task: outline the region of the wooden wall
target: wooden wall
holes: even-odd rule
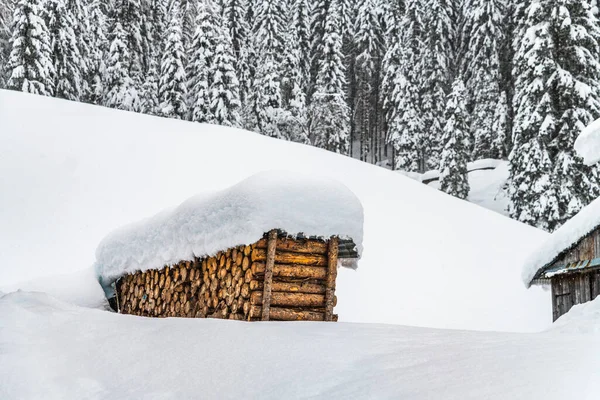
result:
[[[584,273],[577,273],[554,276],[551,280],[552,296],[553,322],[562,315],[569,311],[573,305],[584,303],[595,299],[600,293],[600,270],[591,270]]]
[[[296,240],[291,238],[278,236],[276,231],[272,231],[253,245],[240,246],[220,252],[212,257],[181,262],[176,265],[123,276],[117,283],[117,300],[120,313],[154,317],[208,317],[241,320],[297,320],[324,321],[338,320],[332,311],[336,303],[335,293],[335,281],[337,269],[337,238],[333,237],[328,242],[311,239]]]
[[[590,260],[600,257],[600,229],[597,229],[592,232],[580,240],[573,248],[566,252],[555,260],[551,265],[562,265],[584,260]]]

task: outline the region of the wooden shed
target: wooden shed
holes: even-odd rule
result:
[[[249,321],[266,320],[290,321],[295,320],[318,321],[337,321],[337,316],[332,312],[337,302],[335,291],[338,261],[351,260],[359,258],[353,240],[341,240],[335,235],[326,240],[298,235],[291,236],[282,231],[272,230],[257,242],[222,250],[213,256],[180,261],[174,265],[124,275],[115,282],[115,293],[114,304],[120,313],[152,317],[206,317]]]
[[[574,305],[584,303],[595,299],[600,293],[600,227],[597,227],[582,237],[570,235],[571,239],[562,243],[572,243],[560,251],[558,255],[552,258],[550,262],[541,265],[533,277],[531,284],[549,284],[551,288],[553,321],[569,311]],[[569,224],[575,225],[580,218],[578,214]]]

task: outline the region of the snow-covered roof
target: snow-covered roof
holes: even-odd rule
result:
[[[580,156],[583,157],[585,164],[592,165],[599,161],[600,161],[600,118],[586,127],[577,138],[574,145],[575,149]]]
[[[334,180],[281,171],[270,171],[256,174],[229,188],[210,195],[199,195],[189,199],[174,209],[164,211],[150,218],[126,226],[115,231],[102,240],[96,251],[96,271],[105,284],[129,272],[159,268],[198,256],[211,255],[237,245],[254,243],[270,230],[280,229],[288,233],[327,238],[335,234],[343,239],[352,239],[356,246],[358,253],[362,255],[363,221],[363,209],[360,201],[346,186]]]
[[[547,267],[561,255],[572,248],[584,237],[600,226],[600,197],[589,204],[552,234],[547,241],[542,244],[525,262],[522,272],[522,278],[526,286],[529,287],[537,273],[541,270]]]

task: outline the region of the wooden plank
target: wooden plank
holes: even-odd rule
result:
[[[296,282],[284,282],[276,280],[273,280],[272,285],[272,291],[275,292],[306,293],[319,294],[325,294],[326,289],[324,285],[319,283],[314,283],[302,281]],[[263,282],[258,280],[252,280],[250,283],[250,290],[262,290],[264,286]]]
[[[283,264],[295,264],[311,266],[327,266],[327,257],[323,255],[283,252],[276,252],[275,257],[275,262]],[[260,261],[265,261],[267,257],[267,253],[266,249],[254,248],[251,254],[251,259],[253,262]]]
[[[325,303],[325,298],[323,294],[290,293],[288,292],[271,292],[270,305],[277,306],[302,307],[324,307]],[[263,292],[257,291],[251,293],[250,300],[251,305],[257,305],[264,304],[263,299],[264,297]]]
[[[268,240],[266,256],[265,272],[263,293],[262,316],[262,321],[268,321],[269,319],[270,306],[272,291],[272,287],[273,271],[275,259],[277,236],[277,230],[271,230],[268,235]]]
[[[277,244],[276,248],[277,252],[291,252],[309,254],[318,254],[325,255],[327,252],[327,242],[305,239],[278,238]],[[256,248],[266,249],[267,245],[267,240],[263,238],[256,243]]]
[[[325,321],[332,321],[333,313],[335,292],[337,272],[338,243],[338,237],[332,236],[329,241],[328,256],[328,263],[326,283],[325,302]]]
[[[273,275],[276,277],[288,278],[309,279],[325,280],[327,275],[327,268],[316,266],[308,266],[292,264],[279,264],[275,263],[273,271]],[[262,276],[265,272],[265,263],[259,262],[254,262],[251,267],[251,273],[255,276]]]
[[[590,274],[591,288],[591,298],[592,300],[596,298],[600,293],[600,271],[595,271]]]
[[[559,279],[552,279],[551,282],[551,291],[552,305],[552,309],[553,323],[558,318],[559,314],[557,302],[557,286],[559,285],[558,280]]]

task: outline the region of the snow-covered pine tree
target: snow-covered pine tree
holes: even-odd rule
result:
[[[471,0],[465,8],[466,16],[465,26],[468,31],[463,33],[463,37],[468,38],[463,61],[463,71],[468,88],[469,110],[472,110],[472,126],[473,148],[472,159],[494,158],[492,144],[496,139],[493,134],[494,115],[497,109],[496,105],[500,96],[500,49],[503,38],[504,0]]]
[[[422,138],[423,153],[425,168],[438,169],[440,158],[442,130],[444,125],[444,116],[446,93],[451,81],[454,72],[452,67],[455,63],[455,27],[454,20],[456,12],[452,0],[426,0],[422,6],[427,11],[422,14],[424,28],[422,41],[423,49],[418,55],[417,71],[422,75],[421,98],[421,106],[426,133]]]
[[[590,201],[598,189],[596,174],[589,170],[574,153],[572,146],[575,139],[585,126],[600,115],[600,72],[599,29],[588,2],[569,0],[562,1],[544,0],[530,3],[526,11],[525,27],[515,59],[514,73],[516,77],[515,105],[517,106],[513,131],[514,145],[510,160],[509,210],[513,218],[549,230],[555,229]]]
[[[143,83],[140,99],[140,111],[145,114],[154,115],[160,115],[158,81],[158,67],[154,56],[150,60],[150,67]]]
[[[508,121],[508,107],[506,94],[503,90],[497,100],[491,126],[492,138],[490,157],[496,159],[507,159],[509,152],[508,150],[509,146],[509,142],[508,137],[509,135],[507,119]]]
[[[253,105],[256,122],[256,129],[262,134],[273,137],[286,138],[285,133],[278,128],[283,112],[281,90],[281,77],[282,59],[284,51],[284,24],[286,11],[283,3],[277,0],[261,0],[258,5],[255,23],[253,28],[254,40],[254,46],[257,56],[257,69],[254,81]]]
[[[159,114],[163,116],[179,119],[186,119],[187,115],[187,90],[186,85],[187,81],[185,67],[184,69],[185,55],[182,39],[181,23],[182,23],[177,5],[173,5],[168,29],[166,33],[164,52],[162,56],[159,79]]]
[[[147,17],[147,5],[145,0],[116,0],[114,8],[114,18],[120,23],[125,35],[124,42],[129,53],[127,69],[134,85],[136,91],[140,91],[144,77],[149,65],[151,34],[148,30]]]
[[[219,125],[237,127],[241,127],[240,111],[239,82],[236,75],[235,64],[234,51],[230,36],[228,27],[221,16],[219,16],[219,24],[216,37],[214,55],[211,66],[209,64],[209,73],[211,77],[211,82],[209,94],[211,122]]]
[[[131,111],[139,111],[140,106],[139,93],[132,77],[130,76],[128,67],[131,63],[129,50],[126,45],[127,41],[127,33],[121,25],[120,21],[115,19],[111,25],[109,30],[110,34],[110,46],[106,63],[106,73],[104,89],[103,104],[108,107]]]
[[[7,72],[7,68],[6,68],[12,47],[10,43],[10,40],[12,32],[12,21],[16,0],[4,0],[0,6],[0,88],[5,88],[8,79]]]
[[[319,63],[319,67],[316,85],[309,111],[310,127],[310,132],[315,145],[338,153],[347,154],[349,150],[349,137],[350,119],[349,110],[345,97],[345,67],[343,63],[342,44],[342,38],[340,32],[340,20],[339,5],[337,0],[332,0],[330,5],[325,24],[325,31],[323,36],[322,53],[322,58]]]
[[[77,64],[81,75],[81,99],[88,98],[92,89],[89,85],[88,78],[91,72],[95,67],[96,59],[95,61],[93,52],[96,42],[96,38],[94,37],[99,29],[106,29],[106,26],[96,27],[91,24],[92,20],[92,8],[97,6],[89,0],[64,0],[66,7],[73,21],[72,29],[75,36],[76,45],[79,53],[79,59],[72,61]],[[106,42],[103,46],[106,47]]]
[[[92,104],[102,104],[102,100],[104,91],[104,81],[106,74],[105,60],[109,44],[106,36],[107,22],[106,14],[102,4],[98,1],[89,5],[88,13],[90,17],[86,31],[88,38],[86,41],[90,45],[89,50],[89,58],[87,61],[87,73],[84,77],[86,82],[87,92],[84,93],[84,100]]]
[[[84,64],[79,50],[78,41],[73,28],[79,21],[75,22],[75,15],[67,8],[65,0],[45,0],[42,10],[43,17],[50,35],[50,41],[51,51],[54,69],[54,96],[60,98],[75,101],[80,101],[83,93],[83,76],[85,71],[81,70]]]
[[[12,47],[7,66],[9,73],[7,88],[14,90],[49,96],[54,95],[54,69],[51,56],[50,36],[46,25],[41,15],[39,0],[20,0],[16,6],[13,19],[11,43]]]
[[[310,13],[310,4],[308,0],[293,0],[291,27],[297,40],[297,46],[299,54],[299,72],[301,79],[301,83],[300,87],[306,97],[308,91],[308,87],[310,80],[310,54],[311,48]]]
[[[354,80],[355,84],[353,121],[355,135],[360,139],[361,149],[366,149],[365,144],[374,139],[378,128],[377,113],[379,109],[379,96],[381,61],[383,56],[384,42],[384,37],[380,21],[377,0],[364,0],[359,6],[354,30],[355,34],[354,39],[355,51],[357,55],[354,67]],[[365,154],[361,154],[361,159],[364,159]],[[352,137],[351,141],[357,138]]]
[[[233,48],[234,64],[239,83],[240,102],[245,105],[248,92],[251,90],[251,79],[249,63],[249,34],[250,28],[247,20],[248,8],[248,0],[223,0],[222,11],[225,25],[229,32]]]
[[[426,168],[426,143],[423,137],[427,134],[425,116],[421,108],[423,81],[421,66],[423,47],[423,33],[425,29],[422,18],[424,13],[423,2],[416,0],[408,0],[406,4],[406,10],[400,22],[400,27],[396,29],[401,35],[392,43],[392,47],[387,51],[384,62],[385,72],[383,83],[384,107],[387,124],[387,139],[396,151],[394,163],[394,168],[403,170],[424,172]]]
[[[282,68],[283,70],[281,83],[282,97],[282,110],[280,121],[278,121],[279,128],[283,135],[293,141],[307,144],[310,142],[308,138],[307,125],[306,95],[303,89],[307,77],[303,75],[303,57],[300,46],[300,41],[295,28],[293,24],[289,24],[284,40],[284,54]]]
[[[440,162],[440,189],[449,194],[462,199],[466,199],[469,193],[469,186],[467,170],[468,152],[467,146],[467,141],[469,129],[468,114],[466,108],[466,96],[464,84],[460,76],[454,82],[452,86],[452,90],[447,99],[445,114],[445,123],[442,140],[443,146]]]
[[[212,84],[209,75],[209,69],[213,62],[214,54],[216,46],[217,26],[218,26],[217,13],[215,6],[212,0],[207,0],[198,4],[198,13],[196,17],[196,28],[192,42],[189,51],[187,74],[188,78],[188,101],[190,114],[189,118],[191,121],[204,123],[212,121],[212,117],[210,109],[209,91]]]

